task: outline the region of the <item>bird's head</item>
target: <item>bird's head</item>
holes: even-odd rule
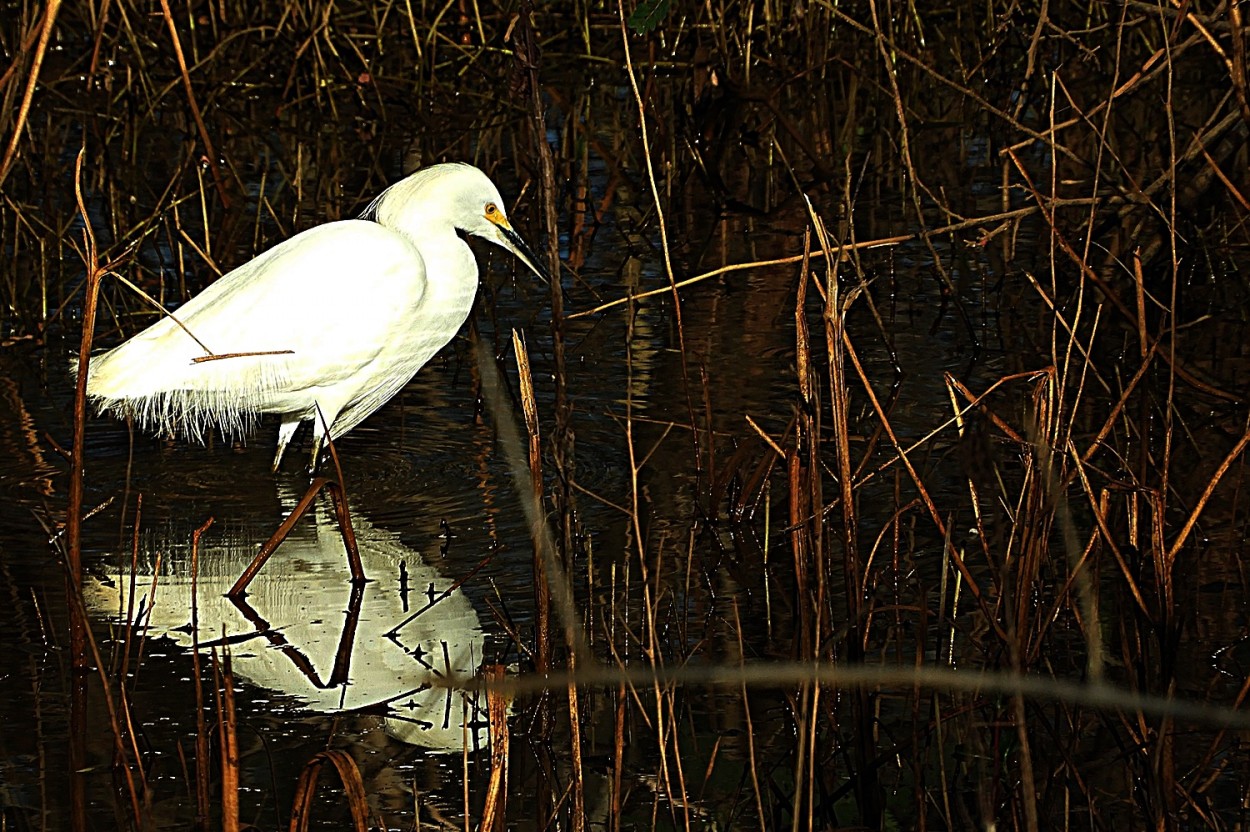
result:
[[[466,206],[467,213],[476,209],[477,215],[472,224],[461,228],[466,232],[485,239],[513,253],[543,280],[550,281],[550,276],[537,257],[517,231],[512,226],[504,210],[502,200],[495,186],[484,175],[480,176],[485,187],[473,192],[477,201]]]
[[[513,253],[542,279],[549,280],[548,272],[511,224],[504,209],[504,201],[495,185],[480,169],[468,164],[452,163],[435,165],[421,169],[387,189],[366,210],[361,216],[420,236],[421,230],[434,225],[451,226],[461,232],[480,237]]]

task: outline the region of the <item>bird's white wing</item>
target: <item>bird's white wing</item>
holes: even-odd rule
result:
[[[139,418],[141,422],[164,425],[195,437],[210,423],[228,430],[242,429],[257,413],[283,408],[281,402],[307,389],[336,385],[367,367],[420,304],[426,288],[426,274],[420,254],[404,237],[373,222],[352,220],[321,225],[289,239],[226,275],[173,313],[182,327],[167,317],[112,351],[92,360],[88,392],[104,409],[119,410]],[[205,347],[219,358],[208,358]]]

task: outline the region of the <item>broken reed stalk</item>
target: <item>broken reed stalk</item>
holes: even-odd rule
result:
[[[563,628],[566,642],[570,643],[582,666],[594,666],[593,658],[587,646],[567,574],[557,553],[554,539],[541,504],[534,502],[527,458],[516,424],[510,400],[506,394],[493,356],[485,340],[473,335],[474,355],[481,376],[482,396],[485,407],[494,420],[500,448],[503,452],[513,484],[520,499],[530,533],[536,538],[544,554],[543,562],[551,592],[552,606]]]
[[[540,430],[527,349],[522,338],[513,329],[512,340],[517,365],[522,411],[528,435],[528,460],[532,498],[539,506],[544,503],[544,495]],[[535,604],[535,629],[534,664],[537,672],[546,672],[551,669],[550,646],[550,627],[551,595],[541,549],[538,538],[533,538],[533,561]]]
[[[522,410],[529,440],[528,457],[532,501],[540,507],[544,502],[544,490],[542,476],[541,441],[537,411],[527,350],[523,340],[513,329],[513,346],[517,364]],[[541,537],[532,534],[535,607],[534,658],[535,670],[541,674],[551,670],[551,590],[545,564]],[[534,707],[535,728],[538,736],[549,737],[554,727],[551,711],[551,700],[547,691],[538,694]],[[540,816],[549,818],[552,811],[551,787],[545,781],[538,794],[539,812]],[[490,828],[484,819],[482,829]]]
[[[823,506],[810,506],[808,497],[810,490],[804,487],[801,450],[805,442],[812,441],[810,424],[814,377],[811,367],[811,345],[806,311],[809,258],[805,255],[810,249],[810,228],[804,235],[804,257],[799,270],[794,314],[795,330],[796,381],[800,400],[800,413],[796,414],[795,435],[795,446],[786,450],[790,540],[794,569],[795,590],[800,600],[809,598],[809,571],[807,518],[820,511]],[[818,641],[813,641],[813,634],[806,620],[810,607],[808,603],[799,603],[799,632],[795,642],[796,655],[804,659],[812,658]]]
[[[542,469],[540,428],[527,348],[518,333],[513,329],[512,338],[517,364],[522,410],[528,436],[528,458],[534,502],[542,506],[544,492]],[[542,561],[542,550],[535,544],[534,563],[536,605],[536,636],[535,663],[537,672],[545,672],[550,669],[550,614],[551,602],[550,587]],[[576,685],[567,689],[572,756],[571,762],[574,794],[574,812],[584,816],[584,798],[578,797],[582,792],[580,713]],[[576,673],[576,655],[571,653],[568,658],[569,671]],[[583,821],[572,820],[574,830],[581,830]]]
[[[213,525],[214,519],[210,517],[192,533],[191,564],[191,603],[192,659],[195,696],[195,723],[196,727],[195,762],[196,828],[204,832],[211,830],[211,804],[209,793],[211,763],[209,733],[206,716],[201,658],[199,645],[198,606],[198,561],[201,536]]]
[[[218,741],[221,781],[220,785],[221,825],[223,832],[239,832],[239,759],[234,691],[235,681],[233,675],[229,643],[222,645],[223,650],[220,662],[215,647],[212,652],[214,691],[218,732]]]
[[[502,832],[506,829],[509,745],[508,707],[510,698],[501,690],[487,688],[487,705],[491,754],[491,767],[485,802],[479,829],[483,832]],[[483,669],[483,678],[488,684],[502,681],[505,676],[504,665],[495,664]]]

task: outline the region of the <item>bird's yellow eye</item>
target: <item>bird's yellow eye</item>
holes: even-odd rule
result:
[[[491,202],[486,204],[485,209],[485,215],[489,218],[495,218],[499,213],[499,209],[495,203]]]

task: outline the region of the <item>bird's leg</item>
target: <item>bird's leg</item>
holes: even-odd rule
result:
[[[294,415],[284,416],[279,429],[276,452],[272,467],[272,472],[277,472],[283,455],[301,421],[299,417]]]
[[[308,470],[310,476],[315,477],[317,471],[321,451],[324,443],[329,436],[329,426],[337,416],[338,407],[334,406],[328,410],[323,410],[322,404],[319,400],[314,406],[313,421],[313,436],[311,456]]]
[[[327,490],[330,495],[344,544],[352,577],[352,585],[364,585],[366,578],[361,560],[345,492],[341,483],[331,480],[327,485]]]
[[[244,596],[248,586],[276,550],[289,535],[295,525],[313,506],[318,495],[324,487],[330,495],[336,519],[339,525],[346,552],[353,585],[362,585],[367,581],[363,568],[345,494],[340,484],[325,477],[315,477],[304,495],[270,538],[261,548],[253,560],[227,593],[228,597],[236,599]]]
[[[307,471],[310,477],[315,477],[317,473],[319,460],[322,444],[322,436],[315,432],[312,444],[312,449]]]
[[[324,478],[313,479],[308,490],[270,538],[261,548],[253,560],[227,593],[228,597],[237,598],[246,594],[247,587],[268,560],[289,534],[295,525],[308,511],[313,505],[318,494],[329,482]]]
[[[323,438],[335,473],[335,478],[329,481],[326,488],[330,496],[343,540],[352,576],[353,585],[362,585],[366,580],[351,519],[342,471],[332,435],[327,430]],[[318,462],[315,455],[313,465]]]

